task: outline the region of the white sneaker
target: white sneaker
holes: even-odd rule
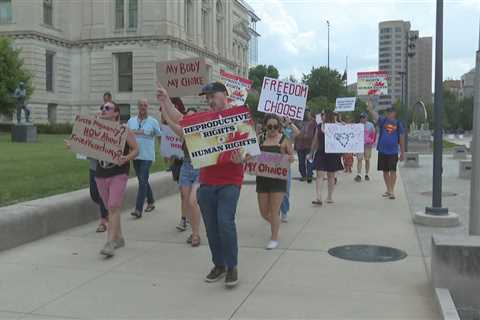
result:
[[[281,213],[281,220],[283,223],[287,223],[288,222],[288,218],[287,214]]]
[[[270,240],[266,248],[268,250],[276,249],[278,247],[279,243],[279,242],[274,240]]]

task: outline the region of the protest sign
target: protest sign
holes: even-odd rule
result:
[[[308,92],[308,87],[307,85],[284,81],[267,77],[264,77],[258,108],[260,112],[275,114],[281,117],[286,117],[302,121],[304,117],[305,108]]]
[[[364,124],[335,124],[331,123],[329,124],[325,124],[325,153],[364,153]]]
[[[195,58],[191,59],[174,60],[157,63],[157,78],[162,84],[168,92],[171,97],[195,96],[199,94],[202,87],[208,83],[208,75],[205,60],[204,58]]]
[[[77,115],[75,121],[70,140],[71,145],[70,150],[77,154],[81,154],[90,158],[98,160],[106,161],[110,163],[118,163],[123,154],[128,132],[127,128],[118,122]]]
[[[194,168],[199,168],[224,163],[230,162],[232,154],[234,150],[240,149],[243,154],[247,153],[253,156],[260,153],[257,136],[254,127],[254,122],[247,107],[235,107],[218,112],[204,112],[184,117],[180,123],[182,127],[187,148]]]
[[[175,157],[181,159],[185,156],[182,147],[182,140],[173,132],[169,126],[165,125],[161,125],[162,134],[161,139],[160,148],[160,152],[163,157]]]
[[[388,73],[381,71],[374,72],[357,72],[357,96],[370,95],[388,95]]]
[[[322,114],[318,114],[314,117],[316,118],[316,122],[317,124],[321,124],[322,122]]]
[[[248,95],[248,91],[251,89],[252,81],[224,71],[225,70],[220,70],[221,79],[228,91],[228,103],[234,106],[241,106],[245,104]]]
[[[345,112],[354,111],[355,107],[356,99],[356,97],[348,97],[344,98],[337,98],[336,101],[336,105],[335,112]]]
[[[287,155],[277,153],[265,152],[261,152],[261,154],[253,157],[248,161],[245,164],[244,168],[246,173],[250,175],[260,176],[278,179],[287,180],[290,166],[290,163]]]

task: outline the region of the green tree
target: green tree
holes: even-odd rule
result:
[[[257,65],[249,70],[249,74],[248,78],[253,81],[252,86],[253,89],[259,92],[261,91],[261,87],[265,76],[273,78],[278,78],[279,76],[279,71],[274,66],[270,65],[269,66],[263,65]]]
[[[308,100],[317,97],[326,97],[330,103],[334,103],[337,97],[342,97],[346,96],[348,92],[343,83],[342,79],[342,75],[336,70],[332,69],[331,70],[324,66],[318,68],[312,67],[312,68],[309,74],[304,74],[302,80],[303,83],[309,85]]]
[[[459,106],[459,100],[456,94],[449,90],[445,89],[443,91],[444,120],[444,128],[451,130],[456,130],[460,127],[460,123],[461,113]]]
[[[23,67],[23,60],[20,56],[20,50],[14,48],[11,39],[4,37],[0,37],[0,114],[9,117],[11,116],[16,107],[14,95],[15,90],[19,82],[23,81],[25,83],[27,91],[27,98],[32,94],[33,90],[30,82],[31,76],[29,72]]]
[[[467,97],[469,98],[465,98],[459,102],[459,110],[460,114],[459,123],[460,128],[470,131],[473,127],[473,107],[474,101],[473,97]]]

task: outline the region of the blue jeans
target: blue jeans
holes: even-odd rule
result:
[[[93,170],[90,170],[89,175],[89,184],[90,194],[92,201],[93,201],[99,205],[100,210],[101,218],[106,219],[108,219],[108,211],[105,206],[103,202],[99,193],[95,179],[95,173],[97,173]]]
[[[138,179],[139,185],[136,202],[136,211],[142,213],[144,204],[146,198],[148,204],[154,204],[154,199],[152,191],[148,181],[149,177],[149,171],[153,161],[143,160],[134,160],[133,163],[136,174]]]
[[[238,251],[237,234],[235,220],[235,216],[240,193],[240,187],[235,185],[225,185],[221,186],[207,185],[201,185],[197,192],[198,203],[200,207],[207,234],[208,241],[212,256],[212,260],[215,266],[222,267],[232,268],[237,266],[238,256]]]
[[[290,205],[289,198],[291,186],[291,170],[289,170],[288,178],[287,183],[287,190],[284,196],[283,200],[281,204],[280,211],[283,215],[287,215],[290,209]]]
[[[299,150],[297,151],[299,164],[299,169],[300,173],[303,178],[312,179],[313,175],[313,165],[311,162],[307,161],[306,157],[309,153],[311,151],[307,149],[305,150]]]

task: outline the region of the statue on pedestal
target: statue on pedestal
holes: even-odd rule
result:
[[[25,116],[25,120],[27,123],[30,122],[30,111],[27,107],[25,103],[27,93],[26,90],[24,82],[20,82],[18,86],[15,91],[14,96],[16,100],[16,107],[17,123],[20,124],[21,122],[21,113],[23,109]]]

